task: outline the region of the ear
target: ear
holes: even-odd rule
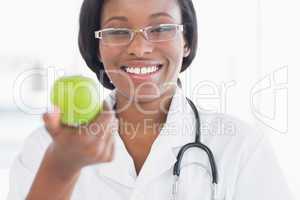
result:
[[[184,55],[183,53],[184,57],[188,57],[190,54],[190,49],[188,45],[186,43],[184,46]]]
[[[100,62],[102,62],[102,60],[101,55],[99,50],[98,49],[97,56]]]
[[[183,56],[184,58],[189,56],[190,52],[190,48],[187,41],[185,37],[184,38],[184,52]]]

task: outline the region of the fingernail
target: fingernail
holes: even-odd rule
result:
[[[45,122],[48,121],[48,114],[46,113],[45,112],[42,116],[42,117]]]
[[[53,106],[53,113],[60,113],[60,110],[58,106]]]

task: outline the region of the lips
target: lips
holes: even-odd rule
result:
[[[161,62],[152,60],[134,60],[126,62],[120,67],[124,72],[128,73],[128,68],[132,69],[137,68],[138,68],[145,71],[146,68],[156,67],[159,69],[156,71],[152,73],[154,73],[161,70],[160,69],[164,66],[163,65]],[[144,74],[140,74],[138,75],[142,75]]]
[[[130,69],[130,67],[135,68],[151,67],[155,67],[154,66],[158,67],[158,71],[159,70],[164,66],[161,64],[157,64],[159,65],[146,65],[142,66],[142,65],[137,66],[129,65],[123,65],[120,67],[123,71],[127,72],[126,71],[125,69],[129,67]]]
[[[126,62],[121,65],[121,68],[130,67],[142,68],[143,67],[152,67],[154,66],[161,67],[164,65],[161,62],[157,61],[152,61],[146,60],[148,61],[142,60],[134,60],[132,61]]]

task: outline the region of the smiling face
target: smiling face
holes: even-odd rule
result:
[[[129,98],[134,96],[136,101],[150,101],[161,96],[167,91],[173,89],[176,84],[180,71],[183,57],[189,56],[189,52],[182,32],[178,32],[177,36],[173,40],[158,42],[153,42],[146,40],[142,33],[137,33],[129,44],[120,46],[111,46],[104,44],[101,40],[99,43],[99,58],[104,65],[105,70],[107,74],[119,93],[123,96]],[[101,29],[110,28],[121,28],[138,29],[161,24],[181,24],[182,22],[180,9],[177,0],[148,0],[144,1],[138,0],[107,0],[102,9],[101,16]],[[140,69],[144,74],[136,74]]]

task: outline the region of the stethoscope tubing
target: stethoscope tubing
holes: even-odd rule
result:
[[[206,153],[208,157],[211,169],[212,181],[213,184],[217,184],[218,182],[218,173],[216,164],[214,156],[211,150],[199,140],[201,140],[201,134],[200,127],[201,129],[200,119],[197,108],[196,107],[192,101],[188,98],[186,96],[186,98],[190,105],[195,115],[196,121],[196,131],[195,142],[189,143],[184,145],[179,151],[177,155],[177,160],[174,166],[173,171],[173,175],[179,177],[180,175],[180,170],[181,162],[183,158],[184,154],[188,149],[193,148],[199,148],[206,152]]]
[[[202,143],[201,142],[201,126],[199,114],[197,109],[195,105],[190,99],[186,97],[186,98],[192,109],[194,113],[196,120],[196,130],[195,141],[184,145],[185,146],[182,146],[177,155],[176,161],[173,168],[173,174],[175,178],[175,181],[173,187],[173,196],[175,200],[175,198],[178,188],[178,181],[180,176],[181,164],[184,154],[188,149],[193,148],[199,148],[204,151],[206,152],[210,164],[212,180],[213,190],[213,198],[216,199],[217,186],[218,182],[218,172],[214,156],[211,150],[207,146]],[[113,108],[116,109],[116,102]]]

